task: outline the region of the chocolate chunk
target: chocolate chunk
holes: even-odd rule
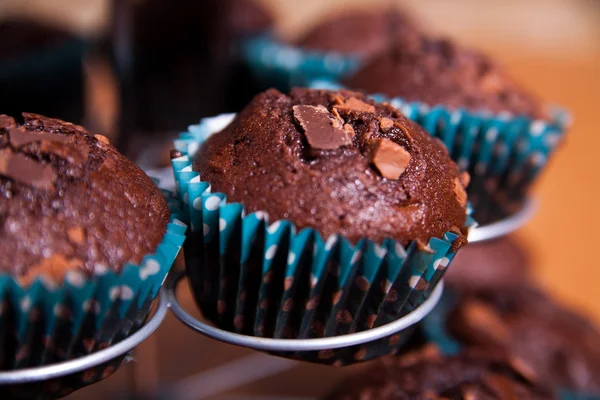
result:
[[[349,138],[354,138],[354,137],[356,134],[353,127],[349,124],[345,124],[343,127],[344,131],[351,137]]]
[[[24,152],[27,153],[40,151],[44,153],[53,154],[70,162],[70,163],[81,164],[87,160],[89,152],[87,146],[82,146],[74,143],[75,135],[66,135],[55,133],[40,132],[28,130],[21,126],[8,129],[11,146],[15,149],[19,149],[32,143],[40,142],[39,147]]]
[[[471,301],[464,305],[463,316],[465,322],[470,328],[479,332],[482,340],[493,343],[506,343],[510,337],[510,333],[508,328],[501,318],[492,308],[481,302],[475,301]]]
[[[16,149],[28,144],[40,141],[50,141],[54,142],[63,143],[69,142],[72,138],[68,136],[64,135],[48,133],[39,133],[35,131],[31,131],[27,130],[22,127],[14,127],[8,129],[10,140],[11,146]]]
[[[305,135],[309,144],[313,148],[327,150],[335,149],[352,143],[350,138],[346,132],[341,127],[341,122],[336,118],[332,116],[324,106],[297,105],[293,107],[293,113],[295,118],[304,130]]]
[[[387,118],[385,117],[380,119],[380,128],[384,131],[386,131],[393,127],[394,123],[392,122],[394,121],[389,118]]]
[[[8,116],[4,114],[1,114],[0,117],[0,129],[4,128],[8,128],[12,127],[16,125],[15,120],[11,117]]]
[[[348,111],[366,112],[373,113],[375,112],[375,107],[360,100],[354,97],[351,97],[341,103],[334,106],[335,108]]]
[[[463,188],[467,188],[470,182],[470,176],[468,172],[464,171],[459,174],[459,180]]]
[[[515,388],[514,381],[506,377],[496,374],[491,374],[484,378],[484,381],[489,388],[496,394],[497,398],[500,398],[508,400],[519,400],[520,398]]]
[[[109,139],[105,136],[100,134],[95,134],[94,136],[98,141],[107,145],[110,144],[110,143]]]
[[[42,142],[40,149],[43,153],[53,154],[73,164],[80,165],[87,161],[89,154],[89,149],[87,146],[79,145],[73,142],[66,143],[48,142]]]
[[[77,226],[76,227],[72,227],[67,229],[67,235],[70,241],[75,244],[81,244],[84,242],[85,238],[85,234],[82,228]]]
[[[372,157],[371,161],[379,171],[382,176],[387,179],[397,180],[405,171],[410,161],[411,157],[410,153],[398,144],[388,139],[377,139],[373,141]]]
[[[52,166],[42,164],[37,161],[28,158],[19,153],[15,154],[11,151],[3,148],[0,152],[0,174],[19,182],[38,189],[49,190],[53,189],[53,181],[57,178]]]
[[[454,190],[456,197],[458,201],[461,206],[466,206],[467,200],[467,195],[465,190],[460,180],[460,178],[455,178],[454,183]]]

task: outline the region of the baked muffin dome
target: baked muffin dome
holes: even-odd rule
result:
[[[345,85],[354,89],[361,89],[371,93],[381,93],[391,97],[400,97],[408,101],[418,101],[430,105],[442,105],[452,108],[462,108],[474,111],[484,110],[495,113],[509,113],[515,115],[523,115],[539,118],[543,117],[542,107],[536,98],[518,85],[497,63],[482,53],[469,49],[460,47],[448,40],[422,37],[419,41],[407,42],[393,47],[372,60],[345,81]]]
[[[192,166],[212,187],[212,191],[226,193],[228,202],[241,202],[248,212],[266,211],[272,220],[288,219],[299,228],[313,227],[324,236],[339,234],[354,242],[366,238],[379,242],[386,238],[392,238],[404,244],[414,240],[425,246],[431,237],[440,237],[449,230],[458,234],[457,246],[465,241],[462,231],[466,218],[466,197],[464,189],[469,176],[459,174],[457,166],[451,160],[444,145],[389,105],[375,103],[358,92],[303,89],[293,89],[288,96],[272,89],[256,96],[224,130],[212,136],[200,147]]]
[[[67,270],[77,269],[90,274],[95,270],[105,268],[117,271],[127,262],[138,263],[147,254],[155,250],[165,233],[169,217],[167,204],[161,192],[144,172],[116,151],[102,135],[91,135],[79,126],[34,114],[24,113],[22,125],[6,115],[0,116],[0,255],[0,272],[11,274],[22,283],[27,283],[42,273],[60,283]]]
[[[357,54],[364,58],[368,58],[385,50],[394,44],[418,39],[420,35],[418,26],[410,17],[399,11],[391,9],[387,10],[377,11],[358,10],[345,12],[329,18],[316,26],[295,42],[298,46],[311,50],[328,51]]]

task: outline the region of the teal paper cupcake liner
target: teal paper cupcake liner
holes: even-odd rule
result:
[[[303,86],[312,80],[318,78],[338,79],[353,73],[358,69],[361,63],[360,58],[356,55],[310,50],[306,50],[294,45],[284,43],[271,34],[246,39],[241,45],[241,56],[251,69],[256,78],[266,87],[276,87],[285,90],[294,85]]]
[[[228,114],[205,119],[198,125],[192,126],[175,141],[175,148],[184,155],[172,160],[178,197],[185,205],[185,221],[189,223],[190,229],[184,248],[187,274],[196,301],[204,315],[222,329],[253,336],[290,339],[303,339],[341,335],[361,331],[393,321],[411,311],[428,298],[455,255],[451,247],[457,235],[448,231],[442,239],[432,238],[426,249],[419,249],[416,242],[404,247],[392,240],[386,240],[380,245],[364,238],[353,246],[345,238],[335,235],[325,239],[313,229],[297,230],[291,222],[283,220],[269,224],[266,212],[255,212],[245,216],[243,204],[228,203],[224,193],[211,193],[210,183],[201,181],[199,174],[192,170],[192,158],[207,137],[227,126],[235,115]],[[333,363],[341,359],[334,356],[310,361]],[[466,226],[471,226],[475,223],[469,218]]]
[[[446,287],[446,290],[442,296],[441,300],[431,313],[426,316],[421,323],[421,330],[427,341],[435,343],[443,354],[451,356],[458,354],[462,350],[463,346],[460,341],[453,337],[450,332],[446,329],[446,322],[457,303],[457,293]],[[588,394],[566,388],[556,388],[555,390],[558,398],[562,400],[600,400],[600,395]]]
[[[424,127],[431,135],[440,139],[447,147],[453,160],[458,164],[461,170],[468,171],[471,177],[471,182],[467,188],[468,197],[475,210],[475,217],[479,223],[490,222],[513,213],[521,207],[528,188],[544,168],[552,155],[563,139],[570,120],[568,113],[558,107],[552,110],[552,120],[548,121],[504,115],[494,115],[482,112],[472,112],[460,109],[452,110],[442,106],[430,106],[417,102],[407,102],[399,98],[388,98],[380,94],[370,96],[376,101],[389,103],[409,118]],[[319,79],[311,82],[310,87],[335,90],[343,87],[331,80]]]
[[[124,339],[138,330],[147,318],[152,302],[157,295],[185,239],[186,226],[180,213],[179,203],[170,192],[163,191],[167,198],[171,215],[164,237],[154,253],[145,256],[139,265],[126,264],[119,273],[112,272],[107,266],[98,265],[90,278],[77,271],[68,271],[62,283],[58,285],[41,276],[27,286],[23,286],[9,274],[0,274],[0,298],[2,302],[0,309],[0,370],[14,370],[52,364],[86,355]],[[57,388],[57,394],[64,388]],[[89,372],[86,379],[91,379]]]

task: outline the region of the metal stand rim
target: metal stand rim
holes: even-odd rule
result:
[[[535,198],[530,197],[525,200],[522,208],[515,213],[505,218],[489,224],[476,227],[470,232],[468,237],[469,243],[475,243],[500,238],[516,231],[522,227],[534,217],[538,209],[539,203]]]
[[[168,307],[167,296],[161,291],[159,296],[157,309],[144,325],[136,332],[132,335],[121,341],[111,346],[88,355],[71,360],[45,366],[35,367],[11,371],[0,372],[0,385],[20,384],[43,381],[62,377],[94,367],[114,359],[125,354],[136,347],[149,337],[160,325],[166,316]]]
[[[179,303],[176,296],[176,288],[185,275],[182,271],[177,274],[172,274],[165,286],[166,294],[169,301],[169,307],[176,317],[185,325],[193,330],[211,338],[227,343],[262,351],[316,351],[348,347],[374,341],[397,333],[417,323],[433,310],[439,301],[443,291],[444,283],[440,282],[426,301],[407,315],[395,321],[379,327],[360,332],[332,337],[309,339],[277,339],[256,337],[234,333],[217,328],[195,318],[186,312]]]

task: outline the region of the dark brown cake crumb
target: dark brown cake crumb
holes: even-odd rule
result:
[[[343,83],[351,88],[364,90],[370,93],[382,93],[391,97],[400,97],[408,101],[418,101],[430,105],[444,105],[453,109],[462,108],[474,111],[484,110],[496,113],[507,112],[516,115],[523,115],[539,118],[545,117],[541,105],[536,98],[518,85],[498,64],[482,53],[469,49],[460,47],[446,39],[432,39],[423,37],[416,41],[404,42],[393,47],[373,59]]]
[[[528,371],[523,372],[518,362],[493,354],[470,351],[455,357],[444,357],[427,347],[425,349],[400,357],[388,357],[376,363],[358,376],[354,376],[341,384],[327,400],[454,400],[537,400],[554,399],[552,392],[541,386]]]
[[[464,199],[456,195],[455,186],[459,175],[457,167],[450,159],[445,147],[391,106],[374,102],[358,92],[293,89],[289,96],[272,89],[259,95],[221,132],[212,136],[201,148],[194,160],[193,167],[217,191],[226,193],[228,201],[241,202],[248,212],[267,211],[271,220],[290,219],[298,228],[313,227],[323,235],[339,234],[354,242],[364,237],[380,242],[388,236],[403,243],[416,240],[424,247],[431,237],[440,237],[450,229],[460,234],[466,218]],[[382,143],[387,150],[381,155]]]
[[[140,262],[144,255],[154,251],[164,235],[169,217],[168,207],[162,193],[140,169],[121,155],[100,135],[92,136],[79,126],[34,114],[23,113],[24,123],[19,125],[12,117],[0,116],[0,255],[0,271],[12,274],[23,283],[28,283],[42,273],[60,282],[67,270],[76,269],[90,273],[100,266],[117,271],[127,262]]]

